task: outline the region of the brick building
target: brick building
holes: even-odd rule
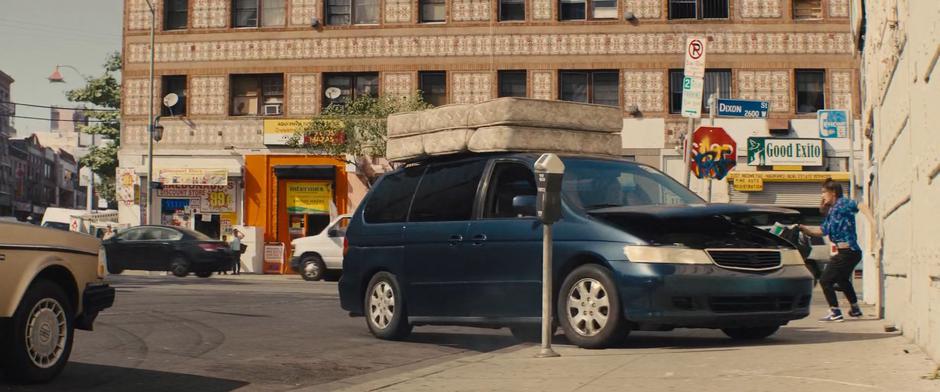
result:
[[[323,95],[328,86],[341,89],[339,100],[361,94],[407,94],[421,89],[427,101],[436,104],[475,102],[501,96],[562,99],[617,106],[624,110],[623,154],[683,178],[682,162],[676,150],[687,124],[679,114],[683,57],[687,35],[709,36],[705,94],[769,101],[771,114],[767,120],[720,120],[742,147],[750,136],[817,137],[816,110],[842,107],[857,115],[858,66],[849,27],[849,0],[200,0],[156,1],[155,112],[161,113],[160,97],[172,91],[184,98],[171,110],[163,109],[164,137],[155,147],[155,177],[184,167],[224,171],[222,182],[235,184],[235,222],[251,226],[265,226],[265,240],[285,242],[283,220],[295,221],[263,206],[277,208],[282,176],[244,171],[245,155],[267,156],[297,153],[279,145],[277,137],[292,121],[314,117],[330,100]],[[150,14],[146,0],[125,0],[123,91],[122,169],[129,172],[121,215],[123,223],[141,222],[140,199],[129,189],[146,174],[149,37]],[[726,182],[716,183],[715,200],[751,201],[814,207],[818,202],[817,176],[807,176],[804,184],[768,182],[765,192],[740,193]],[[308,166],[332,166],[336,169],[321,171],[334,185],[334,204],[343,212],[354,206],[364,187],[346,164],[323,157]],[[828,172],[846,181],[851,148],[845,140],[826,140],[826,163],[802,170]],[[178,204],[167,209],[154,208],[150,221],[174,214]],[[740,170],[767,171],[772,168],[740,164]],[[252,214],[276,217],[266,223]],[[251,186],[263,179],[270,189]]]

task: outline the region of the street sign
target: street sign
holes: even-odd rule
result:
[[[827,110],[819,110],[817,114],[819,126],[819,134],[821,138],[845,138],[849,136],[848,131],[848,114],[846,110],[840,109],[831,109]]]
[[[747,144],[747,161],[749,166],[791,165],[804,166],[822,166],[824,149],[822,139],[773,138],[759,137],[749,137]]]
[[[718,98],[717,115],[721,117],[733,117],[756,118],[767,118],[769,107],[769,102],[765,101],[744,100],[736,99],[724,99]]]
[[[687,43],[685,53],[685,58],[684,75],[687,77],[704,78],[705,70],[706,45],[707,37],[701,36],[692,36],[687,38]]]
[[[756,192],[763,191],[764,188],[763,179],[759,177],[737,177],[733,179],[733,185],[735,190],[742,192]]]
[[[683,86],[682,103],[681,116],[689,118],[700,118],[701,114],[703,89],[703,79],[700,77],[695,77],[685,76],[683,80]]]
[[[722,127],[715,127],[701,126],[693,133],[692,146],[688,159],[690,159],[690,172],[700,179],[709,178],[721,180],[735,167],[737,150],[736,143],[732,137],[726,133]]]

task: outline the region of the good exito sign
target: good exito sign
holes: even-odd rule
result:
[[[822,166],[824,149],[822,139],[769,138],[759,137],[750,137],[747,144],[748,158],[748,165],[753,166],[778,165]]]

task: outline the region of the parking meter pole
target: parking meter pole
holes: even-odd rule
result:
[[[551,349],[551,341],[554,330],[552,319],[553,308],[552,303],[552,284],[553,280],[552,253],[553,240],[552,235],[552,224],[561,219],[561,191],[565,165],[556,154],[544,154],[535,162],[534,167],[537,188],[536,205],[536,213],[543,226],[542,308],[541,327],[542,346],[540,352],[535,356],[540,358],[560,356]]]
[[[688,123],[687,132],[685,136],[684,147],[682,151],[683,152],[684,172],[685,172],[684,179],[684,184],[687,189],[690,185],[691,177],[691,164],[690,157],[691,151],[692,137],[694,130],[694,119],[689,116]]]
[[[552,244],[553,240],[552,235],[552,224],[543,224],[543,254],[542,295],[542,302],[541,349],[537,356],[538,358],[555,357],[561,356],[552,350],[551,341],[553,333],[552,304]]]

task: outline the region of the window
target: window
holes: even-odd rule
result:
[[[793,19],[798,20],[817,20],[822,18],[822,0],[793,0]]]
[[[326,24],[331,25],[370,24],[378,24],[379,10],[379,5],[378,0],[327,0],[326,4],[327,16]]]
[[[324,90],[331,87],[335,87],[341,90],[340,96],[333,100],[323,99],[324,108],[330,104],[343,105],[350,100],[365,96],[371,96],[376,97],[378,94],[378,73],[356,73],[354,74],[324,74]]]
[[[499,88],[498,95],[500,97],[527,97],[527,72],[523,70],[521,71],[498,71],[498,78]]]
[[[619,73],[616,71],[560,71],[560,100],[589,103],[612,106],[619,106]]]
[[[617,0],[559,0],[559,16],[560,20],[574,20],[597,19],[616,19],[618,14]],[[590,9],[590,13],[586,12]]]
[[[170,93],[174,93],[179,97],[179,101],[173,106],[168,108],[164,105],[161,105],[163,116],[171,116],[186,115],[186,89],[187,79],[185,75],[174,75],[172,76],[162,76],[162,92],[161,96],[165,96]]]
[[[427,72],[419,72],[419,87],[422,93],[423,99],[428,103],[435,106],[440,106],[446,104],[447,99],[446,90],[446,73],[442,71],[429,71]]]
[[[513,199],[517,196],[535,196],[537,193],[534,174],[529,168],[524,165],[515,163],[498,163],[495,167],[490,188],[488,192],[484,218],[511,218],[518,217],[513,207]]]
[[[410,167],[386,175],[376,184],[376,188],[371,192],[363,211],[364,220],[369,223],[390,223],[403,222],[407,219],[408,210],[420,178],[425,170],[424,166]]]
[[[525,0],[499,0],[499,21],[525,21]]]
[[[797,113],[815,113],[819,110],[824,109],[824,86],[825,72],[822,70],[796,70],[796,83]]]
[[[284,96],[283,89],[283,74],[267,75],[231,75],[231,114],[236,116],[241,115],[260,115],[269,116],[282,114],[283,100]]]
[[[723,19],[728,18],[728,0],[669,0],[669,19]]]
[[[134,241],[139,239],[143,233],[146,228],[131,228],[117,234],[115,237],[122,240],[129,241]]]
[[[476,192],[486,162],[485,158],[468,161],[462,161],[454,163],[438,164],[430,166],[421,181],[415,194],[408,220],[412,222],[453,221],[470,220],[472,213]]]
[[[446,0],[419,0],[420,6],[420,22],[426,23],[429,22],[446,22]]]
[[[166,0],[164,3],[164,30],[172,30],[185,29],[187,28],[188,0]]]
[[[233,0],[232,12],[233,24],[234,27],[263,27],[284,26],[285,22],[285,0]]]
[[[565,166],[565,173],[562,183],[562,196],[572,208],[587,210],[616,206],[691,204],[700,203],[702,199],[670,177],[648,166],[614,160],[606,160],[586,158],[569,158],[564,160]]]
[[[702,106],[703,112],[707,112],[710,108],[708,98],[714,93],[719,93],[719,98],[729,98],[732,96],[731,85],[731,70],[706,70],[703,85]],[[669,84],[670,86],[670,113],[680,113],[682,106],[682,85],[684,77],[684,70],[670,70]]]

